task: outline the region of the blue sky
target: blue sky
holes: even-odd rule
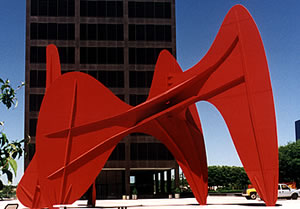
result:
[[[182,69],[186,70],[198,62],[205,54],[211,45],[228,10],[235,4],[242,4],[249,10],[257,24],[265,47],[273,90],[277,122],[278,138],[279,146],[295,140],[295,134],[294,121],[300,119],[300,37],[300,0],[250,0],[246,1],[222,0],[176,0],[177,54],[177,59]],[[25,80],[25,1],[15,1],[2,1],[0,9],[0,77],[4,79],[8,78],[15,87]],[[213,106],[205,102],[199,102],[197,105],[201,119],[204,133],[208,160],[209,165],[241,165],[227,128],[221,116]],[[12,139],[19,139],[24,138],[24,88],[18,92],[19,105],[16,109],[7,111],[0,105],[0,121],[5,121],[4,132]],[[19,170],[15,183],[19,180],[23,171],[23,158],[19,163]]]

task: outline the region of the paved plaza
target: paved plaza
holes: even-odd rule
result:
[[[96,208],[117,208],[121,206],[126,206],[130,209],[195,209],[197,208],[206,209],[241,208],[247,208],[251,209],[260,208],[264,208],[265,205],[263,201],[259,200],[247,200],[243,197],[231,196],[208,196],[207,206],[200,206],[194,198],[167,199],[149,199],[127,200],[97,200],[96,204]],[[286,209],[300,209],[300,198],[297,200],[289,200],[281,199],[277,201],[275,208]],[[86,201],[80,200],[71,205],[65,206],[67,209],[80,208],[86,208]],[[16,200],[9,201],[0,201],[0,209],[4,208],[8,204],[17,203],[21,204]],[[22,209],[27,208],[21,205],[20,204],[18,209]],[[64,205],[59,207],[64,209]]]

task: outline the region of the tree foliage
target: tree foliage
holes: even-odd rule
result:
[[[243,167],[229,166],[209,166],[208,169],[208,186],[211,187],[215,186],[220,187],[232,189],[243,189],[250,183],[247,175]]]
[[[13,177],[13,173],[16,177],[17,168],[17,164],[15,160],[21,157],[23,153],[23,145],[22,147],[23,140],[11,142],[3,131],[4,122],[0,122],[0,171],[1,171],[0,175],[6,175],[8,182],[12,182]],[[9,80],[4,81],[0,77],[0,103],[4,104],[4,106],[8,109],[9,109],[13,106],[17,106],[16,90],[11,86]],[[2,181],[0,179],[0,190],[2,189],[3,185]],[[25,84],[21,83],[23,84],[16,89],[18,89]]]
[[[298,142],[288,143],[287,145],[279,147],[279,182],[296,182],[298,189],[300,186],[300,140],[296,141]]]

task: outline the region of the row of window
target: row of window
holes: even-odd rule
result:
[[[131,18],[171,18],[171,3],[167,2],[141,2],[129,1],[128,4],[128,17]]]
[[[103,1],[95,0],[81,0],[80,3],[80,16],[85,17],[123,17],[123,2],[121,1]]]
[[[63,64],[74,64],[75,62],[75,48],[73,47],[58,47],[58,51],[60,56],[60,62]],[[30,63],[46,63],[46,47],[31,47],[30,50]]]
[[[80,50],[80,63],[83,64],[124,64],[124,52],[122,47],[81,47]]]
[[[46,23],[31,23],[30,30],[30,40],[75,40],[75,24],[68,24]],[[123,25],[121,24],[80,24],[80,40],[115,40],[120,41],[124,40]],[[129,41],[164,41],[168,42],[172,40],[171,33],[171,25],[141,25],[129,24]]]
[[[168,41],[168,42],[172,40],[171,33],[171,26],[169,25],[140,25],[130,24],[129,27],[129,40],[132,41]]]
[[[158,143],[131,143],[130,146],[131,151],[130,152],[130,160],[174,160],[174,158],[170,151],[166,148],[164,144]],[[125,144],[123,143],[119,143],[116,147],[112,153],[109,158],[109,160],[125,160]]]
[[[123,1],[116,1],[94,0],[80,0],[80,16],[85,17],[123,17]],[[52,17],[61,16],[67,16],[71,17],[75,15],[75,0],[31,0],[31,16],[54,16]],[[171,3],[167,2],[142,2],[128,1],[128,17],[133,18],[171,18]]]
[[[129,87],[132,88],[150,88],[151,86],[152,81],[153,77],[153,71],[130,71],[129,74]]]
[[[109,88],[124,88],[124,71],[105,71],[101,70],[95,71],[96,70],[90,71],[92,70],[88,71],[82,71],[80,72],[86,73],[90,75],[99,81],[104,85]],[[150,88],[153,76],[153,71],[130,71],[129,74],[129,87],[132,88]],[[31,70],[30,73],[30,88],[45,88],[46,84],[46,71],[42,70]],[[139,104],[141,102],[134,102],[133,105]],[[71,72],[69,71],[62,71],[62,73]]]
[[[64,16],[71,16],[71,17],[75,15],[75,0],[31,0],[31,16],[55,16],[53,17],[59,16],[57,17]]]
[[[124,52],[122,47],[80,47],[80,64],[124,64]],[[129,48],[129,64],[155,64],[159,54],[164,48]],[[59,54],[60,56],[60,60],[62,64],[75,64],[75,47],[58,47]],[[30,48],[30,63],[46,63],[46,47],[38,47],[34,46]],[[166,49],[171,53],[172,53],[171,47]]]
[[[123,25],[121,24],[80,24],[80,40],[117,40],[119,41],[124,40]]]
[[[129,64],[155,64],[157,60],[159,54],[164,48],[129,48]],[[172,49],[170,48],[166,48],[170,53],[172,53]]]
[[[174,160],[174,158],[172,154],[170,152],[165,146],[164,144],[158,143],[131,143],[130,146],[131,151],[130,152],[130,159],[133,160]]]
[[[73,24],[66,24],[48,23],[31,23],[30,28],[30,39],[33,40],[75,40],[75,25]]]
[[[99,81],[104,85],[109,88],[124,88],[124,71],[82,71],[80,72],[86,73],[90,75]]]

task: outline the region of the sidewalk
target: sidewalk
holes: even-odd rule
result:
[[[127,200],[96,200],[96,208],[116,208],[119,206],[126,206],[130,209],[197,209],[221,209],[226,208],[230,209],[241,208],[246,208],[253,209],[264,208],[265,204],[259,200],[247,200],[243,197],[229,196],[208,196],[207,206],[200,206],[194,198],[168,199],[149,199]],[[300,209],[300,199],[296,200],[287,200],[283,199],[277,201],[277,205],[270,208],[287,209]],[[82,208],[86,208],[86,201],[80,200],[71,205],[66,205],[67,209]],[[19,203],[18,200],[14,200],[10,201],[0,201],[0,209],[2,209],[7,205],[5,204]],[[20,204],[18,209],[24,209],[25,207]],[[64,208],[64,206],[60,206],[60,208]]]

